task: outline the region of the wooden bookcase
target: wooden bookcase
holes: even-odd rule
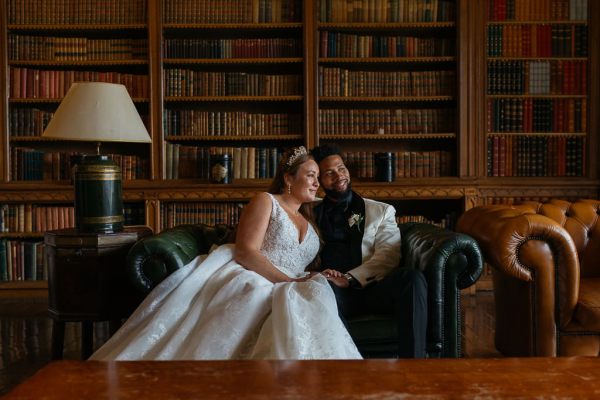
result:
[[[106,153],[131,156],[122,167],[136,173],[124,181],[124,195],[132,223],[145,223],[157,232],[177,223],[199,221],[234,222],[240,206],[268,185],[276,150],[301,143],[309,147],[328,142],[339,143],[348,154],[353,173],[353,187],[364,196],[394,203],[400,217],[432,220],[449,225],[466,209],[482,204],[530,199],[597,197],[600,186],[597,163],[600,96],[600,52],[590,44],[600,41],[600,3],[587,1],[587,19],[563,20],[552,16],[535,19],[522,17],[523,4],[569,5],[576,0],[485,0],[477,1],[455,0],[293,0],[95,0],[36,0],[35,13],[26,0],[1,0],[0,9],[0,92],[0,205],[67,206],[73,202],[68,163],[37,175],[30,171],[26,180],[18,167],[22,154],[16,148],[32,148],[40,153],[60,153],[66,161],[71,151],[90,152],[84,145],[43,140],[38,135],[60,101],[62,92],[52,91],[52,96],[14,94],[15,70],[40,70],[60,81],[62,75],[94,71],[104,78],[118,74],[144,76],[130,91],[153,139],[150,145],[104,146]],[[581,167],[574,176],[552,176],[548,173],[507,174],[505,156],[503,174],[488,161],[488,148],[501,148],[500,138],[549,137],[570,136],[582,140]],[[578,62],[587,73],[585,89],[582,93],[491,93],[496,63],[559,63]],[[566,34],[564,27],[587,32],[587,51],[579,45],[577,58],[555,53],[546,56],[515,52],[514,47],[496,47],[494,51],[510,49],[506,54],[489,53],[499,30],[515,30],[520,27],[557,26],[556,33]],[[575,129],[512,129],[518,125],[491,129],[490,107],[506,103],[512,120],[518,120],[520,104],[539,99],[588,110]],[[210,184],[207,172],[210,154],[229,153],[239,167],[231,185]],[[396,154],[397,175],[393,182],[375,182],[372,157],[382,151]],[[497,20],[492,10],[500,4],[518,6],[521,13],[516,20]],[[94,56],[83,43],[108,42],[120,50]],[[45,43],[60,56],[28,50],[15,53],[15,36],[20,47]],[[0,289],[29,289],[45,285],[39,282],[10,282],[0,284]],[[7,239],[40,237],[42,233],[11,231],[0,234]]]

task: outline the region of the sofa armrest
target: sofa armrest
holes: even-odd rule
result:
[[[532,284],[539,302],[545,301],[543,309],[551,310],[552,315],[557,310],[549,306],[554,303],[555,298],[559,300],[558,309],[560,313],[560,325],[565,326],[570,320],[577,302],[579,278],[579,262],[576,247],[568,232],[554,220],[525,208],[501,205],[475,207],[463,214],[457,224],[457,230],[473,236],[480,245],[486,260],[496,270],[508,277]],[[543,304],[536,304],[537,309]]]
[[[417,223],[400,224],[402,239],[402,251],[401,266],[420,269],[424,273],[428,286],[428,342],[442,343],[444,348],[440,350],[443,357],[459,357],[461,350],[460,338],[461,334],[460,313],[460,290],[469,287],[475,283],[481,274],[483,266],[483,259],[477,242],[467,235],[458,233],[429,224]],[[441,335],[441,337],[432,337],[432,335]]]
[[[213,244],[219,245],[231,241],[233,234],[233,228],[224,225],[211,226],[200,224],[181,225],[152,236],[139,240],[129,251],[126,262],[129,279],[136,288],[143,293],[147,293],[170,274],[174,271],[186,265],[198,255],[207,253]]]

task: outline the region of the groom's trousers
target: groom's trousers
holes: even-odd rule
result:
[[[405,268],[396,268],[380,281],[372,283],[361,289],[349,288],[340,288],[331,283],[335,294],[340,316],[344,322],[352,317],[367,314],[394,314],[398,323],[398,331],[399,335],[398,352],[400,358],[426,358],[427,299],[427,284],[423,274],[420,270]]]

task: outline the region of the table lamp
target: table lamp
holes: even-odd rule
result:
[[[96,142],[96,155],[83,155],[81,162],[74,166],[73,174],[75,205],[75,224],[79,232],[109,233],[122,231],[124,225],[121,169],[109,156],[100,154],[100,143],[105,142],[125,142],[150,143],[151,139],[124,85],[98,82],[73,83],[44,132],[42,136],[62,140]]]

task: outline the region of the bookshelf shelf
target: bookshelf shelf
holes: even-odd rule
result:
[[[320,138],[327,139],[352,140],[360,139],[379,140],[412,140],[443,139],[452,139],[456,138],[456,133],[429,133],[407,134],[390,134],[386,133],[384,134],[356,134],[358,135],[350,134],[322,134]]]
[[[361,58],[337,57],[323,57],[319,58],[319,63],[347,63],[351,64],[374,63],[442,63],[455,62],[456,58],[451,56],[441,57],[402,57],[383,57]]]
[[[300,29],[303,27],[303,23],[299,22],[289,22],[285,23],[229,23],[231,24],[223,23],[202,24],[198,23],[163,23],[163,29],[168,30],[244,30],[255,30],[259,31],[266,30],[275,30]]]
[[[320,101],[327,102],[443,102],[454,101],[456,97],[450,96],[422,96],[400,97],[383,97],[385,96],[377,97],[340,97],[324,96],[320,98]]]
[[[551,24],[564,25],[587,25],[589,21],[585,20],[523,20],[513,21],[515,20],[507,21],[499,21],[491,20],[487,23],[490,25],[547,25]]]
[[[567,136],[571,136],[578,137],[576,136],[586,137],[588,132],[488,132],[488,136],[539,136],[546,137]]]
[[[587,95],[561,94],[513,94],[503,95],[493,94],[489,94],[486,96],[490,99],[509,99],[513,98],[518,99],[582,99],[587,98]]]
[[[257,136],[253,135],[243,136],[203,136],[199,135],[195,136],[169,136],[165,137],[165,140],[170,141],[278,141],[301,140],[303,137],[303,135],[300,134],[296,135],[269,135]]]
[[[386,22],[371,23],[367,22],[318,22],[318,29],[333,29],[340,30],[344,29],[349,30],[391,30],[414,29],[444,29],[456,27],[456,23],[452,21],[448,21],[444,22],[400,22],[396,23]]]
[[[220,59],[198,58],[189,58],[167,59],[163,61],[163,65],[188,65],[217,64],[215,65],[224,64],[254,64],[258,65],[265,64],[301,64],[304,60],[301,58],[294,57],[292,58],[234,58]]]
[[[112,31],[135,30],[144,30],[148,28],[147,24],[70,24],[64,23],[62,24],[8,24],[7,29],[11,31],[68,31],[96,31],[101,30]]]
[[[303,100],[303,96],[169,96],[164,98],[166,102],[280,102],[301,101]]]
[[[39,238],[43,238],[43,232],[0,232],[0,238],[7,238],[26,239]]]
[[[13,290],[46,289],[48,288],[48,284],[47,280],[22,280],[20,281],[0,282],[0,291],[5,290]]]
[[[11,104],[38,104],[45,103],[54,104],[58,105],[62,100],[62,98],[11,98],[7,101]],[[135,103],[149,103],[151,99],[147,98],[139,98],[133,97],[132,100]]]
[[[63,60],[59,61],[49,60],[13,60],[9,61],[9,66],[21,66],[44,67],[60,66],[87,67],[93,66],[94,67],[104,67],[108,66],[123,67],[147,66],[149,61],[141,59],[139,60]]]
[[[558,60],[565,61],[586,61],[589,59],[586,57],[569,57],[553,56],[551,57],[488,57],[488,60],[493,61],[554,61]]]

